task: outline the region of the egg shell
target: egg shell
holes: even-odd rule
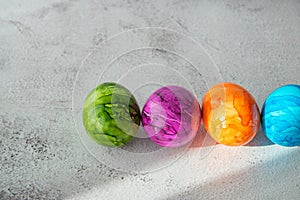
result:
[[[179,147],[189,143],[193,140],[196,135],[198,131],[201,120],[201,111],[200,106],[197,100],[192,93],[185,89],[181,87],[177,86],[167,86],[159,89],[150,95],[143,109],[142,114],[142,122],[144,129],[146,133],[152,141],[161,146],[168,147]]]
[[[260,116],[259,109],[255,100],[252,96],[247,90],[240,86],[236,84],[232,83],[221,83],[212,87],[205,95],[203,99],[203,103],[202,107],[203,111],[203,120],[204,126],[207,131],[214,140],[219,143],[230,146],[237,146],[244,145],[250,142],[255,136],[259,128],[260,124]]]
[[[262,127],[265,134],[273,143],[278,144],[284,146],[300,146],[300,85],[286,85],[277,89],[270,94],[265,101],[262,111],[261,116]]]
[[[141,118],[140,111],[139,107],[136,100],[131,92],[123,86],[119,84],[107,82],[99,85],[89,93],[85,100],[82,113],[84,127],[90,137],[96,142],[101,145],[115,147],[119,147],[124,145],[131,140],[138,130],[140,123]]]

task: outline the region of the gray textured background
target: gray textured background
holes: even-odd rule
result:
[[[73,120],[72,103],[72,92],[76,74],[84,58],[104,41],[111,36],[126,30],[143,27],[162,27],[172,29],[190,36],[203,46],[214,61],[225,81],[231,81],[242,85],[250,91],[257,100],[260,107],[268,94],[278,86],[288,83],[300,83],[300,1],[292,1],[145,1],[55,0],[51,1],[41,0],[0,0],[0,158],[0,199],[44,198],[51,199],[184,199],[300,199],[300,148],[285,148],[273,145],[261,133],[247,146],[233,148],[217,145],[200,148],[196,145],[189,149],[182,158],[166,168],[155,172],[144,174],[122,172],[112,169],[101,163],[88,153],[81,143]],[[171,46],[177,42],[170,38],[160,41],[162,45]],[[189,73],[183,66],[182,73]],[[209,150],[209,154],[204,156],[205,150]],[[198,98],[200,102],[202,93]]]

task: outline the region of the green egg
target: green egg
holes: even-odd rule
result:
[[[115,147],[120,147],[124,145],[131,140],[138,130],[140,123],[141,119],[140,110],[136,100],[132,93],[130,91],[120,84],[107,82],[99,85],[92,90],[86,98],[84,103],[82,116],[85,129],[89,136],[96,142],[101,145]]]

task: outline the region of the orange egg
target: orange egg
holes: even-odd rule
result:
[[[260,123],[260,112],[255,100],[252,96],[247,90],[240,86],[232,83],[221,83],[212,87],[205,95],[203,102],[203,118],[204,126],[212,138],[219,143],[231,146],[235,146],[244,145],[251,141],[254,137],[259,129]]]

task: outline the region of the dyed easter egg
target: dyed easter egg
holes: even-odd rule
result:
[[[122,146],[132,139],[133,135],[137,132],[140,124],[140,119],[141,119],[139,107],[136,100],[132,94],[126,88],[119,84],[115,83],[103,83],[98,86],[89,93],[85,100],[82,113],[84,126],[88,134],[93,140],[99,144],[106,146]]]
[[[201,111],[200,106],[196,98],[187,90],[178,86],[166,86],[168,87],[163,87],[154,92],[148,99],[143,109],[142,114],[142,122],[144,129],[146,133],[152,141],[161,146],[172,147],[177,147],[182,146],[188,143],[193,140],[196,135],[198,131],[201,119]]]
[[[270,94],[267,98],[263,106],[261,117],[262,126],[263,130],[268,138],[274,143],[284,146],[300,146],[300,85],[286,85],[277,89]]]
[[[203,119],[204,125],[207,131],[213,139],[219,143],[226,145],[233,146],[245,145],[253,139],[257,132],[259,128],[260,124],[260,116],[259,109],[257,105],[255,100],[247,90],[240,86],[232,83],[222,83],[214,86],[207,92],[203,100]]]

